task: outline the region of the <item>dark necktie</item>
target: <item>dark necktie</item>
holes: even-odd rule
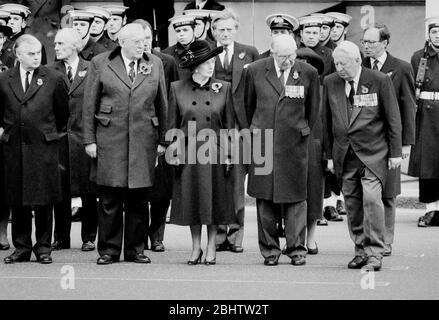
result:
[[[28,71],[26,72],[25,85],[25,91],[26,93],[29,87],[30,77],[30,72]]]
[[[350,121],[352,113],[354,105],[354,101],[355,89],[354,82],[352,79],[349,83],[351,88],[349,94],[349,98],[350,106],[348,106],[348,118]]]
[[[379,71],[378,66],[379,61],[376,59],[375,60],[373,64],[372,69],[372,70],[376,70]]]
[[[223,66],[225,71],[228,72],[229,70],[230,65],[229,62],[229,52],[228,52],[229,50],[227,46],[224,46],[225,53],[224,57],[224,61]]]
[[[133,61],[131,61],[129,65],[130,68],[129,73],[129,77],[132,83],[134,82],[135,78],[135,69],[134,71],[135,62]]]
[[[67,71],[67,75],[68,79],[70,82],[71,84],[73,80],[72,70],[72,67],[69,65],[68,64]]]
[[[280,74],[279,80],[283,88],[284,86],[285,88],[285,78],[284,73],[285,75],[285,70],[280,70],[281,76]]]

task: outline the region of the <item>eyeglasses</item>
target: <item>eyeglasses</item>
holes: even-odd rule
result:
[[[369,46],[373,46],[382,41],[377,41],[365,40],[361,40],[360,42],[362,46],[369,45]]]

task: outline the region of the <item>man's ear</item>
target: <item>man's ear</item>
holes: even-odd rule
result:
[[[344,26],[344,30],[343,34],[346,35],[348,30],[348,29],[347,25],[345,28]]]
[[[26,28],[26,21],[27,20],[23,19],[22,20],[21,28],[24,29]]]

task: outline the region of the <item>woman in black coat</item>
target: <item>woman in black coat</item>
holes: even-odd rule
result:
[[[176,167],[174,179],[171,215],[171,223],[190,226],[192,238],[192,251],[188,264],[193,265],[200,263],[203,253],[201,246],[201,225],[207,225],[208,240],[205,264],[216,264],[216,246],[215,239],[218,225],[235,223],[233,200],[232,167],[229,160],[221,153],[221,148],[229,148],[220,142],[220,129],[234,129],[234,113],[232,104],[231,87],[230,83],[210,78],[213,76],[215,61],[214,57],[222,51],[222,47],[211,50],[207,41],[202,40],[192,43],[179,67],[190,69],[192,74],[190,78],[172,83],[169,97],[169,128],[180,135],[170,146],[167,151],[167,162]],[[210,131],[209,139],[199,137],[200,131]],[[200,141],[192,142],[191,133],[196,135]],[[199,154],[205,159],[205,154],[210,160],[204,163]],[[201,148],[209,146],[207,152]]]

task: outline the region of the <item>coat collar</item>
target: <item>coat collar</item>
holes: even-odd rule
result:
[[[70,86],[69,90],[69,94],[70,94],[79,87],[86,77],[84,71],[85,73],[88,67],[88,63],[86,63],[86,61],[81,58],[79,58],[79,62],[76,74],[73,81]]]
[[[19,64],[17,64],[9,75],[10,79],[9,78],[9,83],[15,95],[19,101],[23,104],[25,103],[37,93],[44,83],[44,79],[47,73],[45,67],[41,66],[34,70],[31,82],[29,88],[25,94],[24,89],[23,91],[22,85],[19,68]]]
[[[125,83],[129,88],[134,89],[142,83],[147,76],[139,72],[137,72],[136,78],[133,84],[128,77],[122,58],[121,53],[121,47],[118,47],[112,51],[109,56],[110,64],[109,62],[109,67],[116,75],[121,81]],[[151,58],[148,53],[144,53],[142,57],[139,61],[138,65],[139,67],[142,63],[146,63],[150,62]]]
[[[270,59],[267,59],[265,69],[266,67],[266,76],[267,80],[274,88],[280,96],[280,98],[283,98],[285,93],[284,87],[281,84],[277,75],[274,59],[272,56]],[[297,85],[300,81],[300,75],[303,71],[302,64],[299,62],[297,60],[291,68],[288,78],[285,84],[291,86]]]

